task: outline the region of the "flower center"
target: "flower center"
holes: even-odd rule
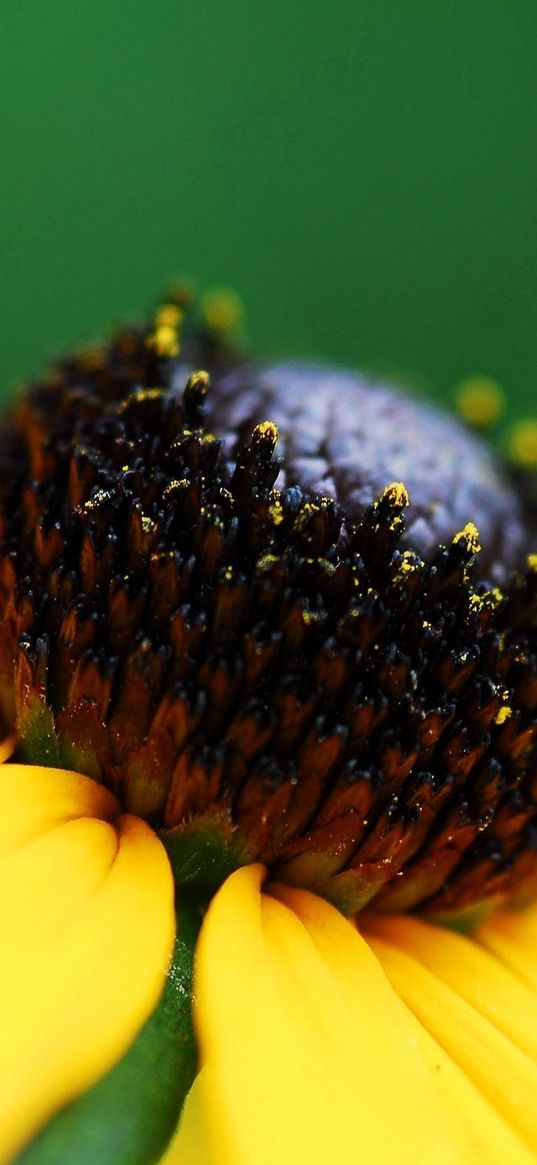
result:
[[[354,910],[374,901],[377,908],[451,910],[532,887],[537,875],[535,802],[537,678],[537,573],[532,562],[500,590],[480,579],[478,534],[470,522],[445,546],[431,544],[432,521],[424,538],[425,562],[404,530],[409,494],[401,483],[388,484],[373,501],[356,498],[361,465],[341,467],[357,448],[325,443],[325,464],[339,465],[340,482],[323,493],[300,465],[308,409],[304,391],[294,398],[299,435],[290,428],[294,411],[284,393],[271,399],[292,451],[281,477],[277,427],[269,419],[244,430],[260,406],[238,395],[243,371],[230,372],[226,351],[191,345],[178,357],[177,322],[171,311],[148,330],[124,330],[108,348],[65,361],[46,382],[29,389],[5,424],[1,478],[2,541],[1,548],[0,696],[6,728],[16,728],[22,758],[81,770],[112,787],[127,808],[168,832],[208,818],[225,824],[240,852],[264,861],[284,879],[312,887]],[[494,545],[520,554],[521,530],[511,542],[500,531],[510,508],[519,523],[518,499],[488,475],[489,491],[478,490],[473,458],[467,495],[490,499],[483,522]],[[212,355],[219,442],[205,416],[208,374],[184,371],[194,357]],[[323,388],[324,415],[333,438],[339,377],[333,373],[330,401]],[[431,414],[424,408],[423,434],[414,426],[405,457],[431,438]],[[436,418],[435,440],[441,443],[443,423]],[[367,453],[374,443],[374,403]],[[226,428],[235,414],[235,438]]]

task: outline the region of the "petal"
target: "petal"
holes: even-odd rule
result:
[[[385,916],[365,920],[366,935],[395,989],[411,1010],[421,1025],[485,1100],[491,1112],[495,1111],[505,1129],[511,1130],[516,1143],[522,1142],[537,1156],[537,1128],[535,1120],[535,1103],[537,1096],[537,1061],[534,1057],[535,1028],[525,1036],[522,1030],[524,1021],[530,1030],[536,1015],[535,1000],[510,977],[477,947],[472,951],[472,942],[407,918],[390,918]],[[504,1160],[493,1137],[487,1137],[487,1160]]]
[[[13,752],[15,747],[15,736],[9,736],[0,742],[0,764],[2,764],[9,759]]]
[[[164,849],[152,830],[137,818],[121,814],[113,796],[89,778],[62,771],[7,764],[0,771],[0,931],[4,939],[0,966],[0,1028],[2,1035],[0,1066],[0,1161],[8,1161],[49,1116],[96,1081],[121,1057],[155,1006],[163,986],[174,938],[173,881]]]
[[[429,1047],[417,1040],[415,1020],[398,998],[363,937],[334,908],[307,892],[277,888],[269,894],[261,893],[262,868],[250,867],[233,873],[213,900],[200,935],[196,966],[197,1021],[203,1066],[167,1164],[188,1165],[269,1165],[325,1165],[329,1161],[371,1160],[375,1165],[460,1164],[476,1165],[484,1161],[457,1110],[446,1104]]]
[[[525,910],[504,909],[496,913],[486,920],[478,929],[476,936],[483,945],[489,949],[535,992],[537,992],[537,904]]]
[[[167,1151],[160,1161],[160,1165],[223,1165],[223,1159],[214,1157],[207,1138],[207,1130],[205,1120],[202,1095],[206,1092],[207,1085],[205,1068],[199,1073],[187,1097],[180,1124],[180,1129]]]
[[[385,938],[417,959],[467,1003],[498,1028],[508,1039],[537,1063],[537,994],[518,979],[510,970],[474,939],[441,927],[428,924],[410,917],[390,918],[373,917],[364,921],[364,933]]]

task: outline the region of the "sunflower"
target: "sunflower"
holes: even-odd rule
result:
[[[428,405],[354,374],[317,366],[252,364],[228,339],[241,314],[237,300],[215,293],[197,309],[179,288],[146,326],[125,327],[111,340],[66,358],[21,393],[3,419],[0,471],[0,708],[4,741],[0,774],[1,1055],[0,1160],[25,1165],[289,1165],[360,1161],[463,1165],[537,1162],[537,804],[537,545],[534,478],[527,467],[515,481],[480,437]]]

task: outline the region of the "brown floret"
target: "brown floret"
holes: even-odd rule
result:
[[[31,386],[5,422],[1,474],[0,623],[0,689],[6,728],[16,728],[22,758],[79,769],[111,786],[127,808],[148,818],[172,843],[202,822],[215,822],[240,859],[259,858],[282,877],[327,894],[345,907],[458,909],[486,897],[516,893],[533,885],[536,875],[537,577],[534,560],[500,589],[482,576],[493,572],[497,555],[520,557],[525,535],[519,500],[481,446],[465,486],[425,517],[428,495],[455,470],[438,470],[427,495],[425,444],[454,442],[452,460],[471,438],[451,422],[397,395],[392,420],[412,414],[410,430],[401,424],[389,450],[383,438],[373,467],[375,389],[339,373],[315,372],[259,373],[259,404],[217,339],[190,337],[181,353],[154,334],[172,318],[146,329],[125,329],[105,349],[63,361],[47,381]],[[311,443],[324,450],[324,471],[315,481],[302,465],[308,382],[312,403]],[[403,445],[408,467],[404,482],[383,479]],[[206,402],[208,375],[192,367],[196,357],[208,357],[215,381]],[[413,458],[423,492],[408,502]],[[484,570],[474,519],[489,535]],[[342,405],[352,397],[356,403],[346,430]]]

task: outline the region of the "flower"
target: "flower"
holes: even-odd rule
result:
[[[108,344],[67,359],[26,392],[4,420],[0,490],[0,704],[7,743],[0,778],[0,910],[5,949],[0,973],[2,1026],[0,1160],[32,1165],[49,1162],[231,1165],[360,1159],[462,1163],[537,1160],[537,1049],[536,822],[537,588],[532,490],[514,484],[482,441],[433,409],[343,372],[293,365],[254,367],[232,351],[225,329],[240,317],[214,294],[194,327],[181,291],[159,308],[149,328],[126,328]]]

